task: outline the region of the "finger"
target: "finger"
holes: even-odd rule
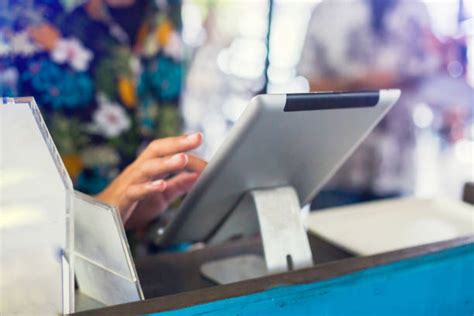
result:
[[[167,189],[163,192],[163,196],[167,203],[171,203],[179,197],[189,192],[192,187],[199,177],[199,173],[192,172],[192,173],[183,172],[179,174],[167,181]]]
[[[161,179],[151,182],[133,185],[127,188],[118,206],[120,210],[124,210],[129,209],[131,205],[145,198],[151,194],[162,192],[166,190],[167,186],[167,182]],[[126,219],[131,215],[127,214]]]
[[[147,159],[166,156],[171,155],[182,152],[186,152],[195,149],[201,145],[203,137],[201,133],[194,133],[196,134],[177,136],[179,137],[172,137],[155,140],[148,145],[144,152],[140,155],[139,159]]]
[[[189,159],[188,163],[186,167],[188,170],[200,173],[204,170],[207,165],[207,162],[204,160],[196,156],[188,154],[188,159]]]
[[[125,194],[126,198],[133,202],[139,201],[147,196],[152,193],[161,192],[165,191],[167,187],[166,181],[161,179],[151,182],[133,185],[128,188]]]
[[[136,174],[133,180],[133,183],[147,182],[152,179],[163,178],[166,174],[179,172],[184,169],[187,165],[189,160],[188,155],[183,153],[179,153],[174,155],[170,157],[150,159],[142,163],[139,168],[137,168]]]

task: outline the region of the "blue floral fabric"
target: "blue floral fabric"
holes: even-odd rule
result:
[[[181,122],[178,106],[182,87],[183,68],[180,35],[180,1],[137,1],[126,12],[107,7],[111,19],[100,20],[92,18],[86,2],[68,13],[57,0],[7,1],[7,12],[0,12],[0,92],[2,96],[33,96],[36,100],[77,189],[90,194],[98,193],[126,166],[133,161],[139,152],[150,141],[156,138],[175,135],[180,132]],[[53,49],[47,49],[31,35],[31,30],[39,29],[42,25],[50,25],[60,36]]]
[[[94,89],[92,80],[88,74],[83,72],[76,72],[64,68],[47,59],[34,62],[28,63],[28,68],[20,74],[20,86],[25,87],[31,86],[24,93],[32,90],[36,92],[38,96],[37,102],[40,104],[50,104],[54,110],[60,109],[62,107],[68,108],[87,107],[93,100]]]

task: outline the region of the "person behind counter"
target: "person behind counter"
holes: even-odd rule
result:
[[[181,121],[179,106],[183,69],[181,35],[180,1],[87,0],[71,9],[64,8],[59,0],[35,0],[31,1],[8,1],[6,6],[0,6],[0,43],[10,48],[5,56],[0,48],[0,71],[8,75],[0,79],[3,97],[33,96],[36,101],[77,190],[92,195],[99,193],[122,171],[155,139],[179,135],[181,131]]]
[[[298,72],[309,79],[311,91],[370,90],[396,87],[402,89],[402,95],[398,103],[359,147],[312,203],[312,208],[324,208],[404,195],[412,192],[414,188],[414,151],[416,143],[412,112],[418,91],[417,86],[423,79],[439,70],[440,66],[438,52],[433,46],[434,37],[431,32],[430,18],[426,6],[419,1],[399,0],[355,0],[350,2],[337,0],[325,0],[316,6],[310,20]]]
[[[174,137],[180,130],[180,120],[178,107],[182,80],[182,53],[180,35],[180,1],[88,0],[68,13],[57,0],[35,0],[30,2],[7,1],[8,12],[0,17],[0,43],[9,48],[6,55],[0,48],[0,70],[5,75],[0,79],[1,93],[5,96],[33,96],[38,104],[48,127],[77,190],[90,194],[96,194],[99,200],[117,206],[127,228],[140,229],[164,211],[170,203],[188,191],[206,165],[204,161],[186,153],[201,145],[202,134]],[[176,175],[168,179],[170,173]]]

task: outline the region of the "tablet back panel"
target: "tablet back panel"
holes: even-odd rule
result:
[[[397,100],[400,94],[399,90],[383,90],[374,92],[344,93],[317,93],[285,95],[260,95],[253,99],[229,134],[227,139],[212,159],[196,185],[184,201],[174,220],[168,226],[162,239],[163,243],[183,241],[196,241],[208,239],[225,220],[244,194],[252,189],[285,186],[293,186],[298,194],[301,205],[308,203]]]

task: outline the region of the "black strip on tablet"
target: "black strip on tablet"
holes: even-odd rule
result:
[[[336,109],[352,108],[373,107],[379,102],[379,91],[359,91],[357,92],[333,92],[309,93],[287,94],[286,97],[286,103],[284,109],[285,112],[300,111],[325,110]]]

